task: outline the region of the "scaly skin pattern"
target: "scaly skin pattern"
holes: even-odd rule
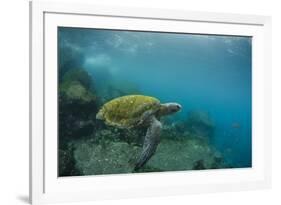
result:
[[[97,115],[97,119],[103,119],[107,125],[114,126],[122,128],[128,128],[135,127],[138,123],[145,112],[151,110],[156,111],[161,107],[159,100],[153,97],[146,96],[140,95],[129,95],[114,99],[105,104],[100,110]]]

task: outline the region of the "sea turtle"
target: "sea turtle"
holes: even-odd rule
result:
[[[142,152],[135,165],[135,170],[137,170],[143,166],[152,156],[155,152],[158,144],[160,140],[160,133],[162,125],[161,126],[160,117],[174,113],[175,113],[181,110],[181,106],[177,103],[169,103],[161,104],[159,100],[153,97],[140,95],[128,95],[126,96],[118,97],[104,104],[97,114],[96,118],[104,121],[108,125],[117,127],[122,128],[129,128],[127,129],[142,127],[147,128],[146,137],[145,135]]]

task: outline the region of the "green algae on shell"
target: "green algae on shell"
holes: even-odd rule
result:
[[[150,110],[153,111],[157,111],[160,107],[160,101],[156,98],[148,96],[138,95],[129,95],[117,98],[116,98],[106,103],[100,110],[97,115],[97,118],[104,120],[106,124],[123,128],[128,128],[136,126],[141,119],[143,113]]]

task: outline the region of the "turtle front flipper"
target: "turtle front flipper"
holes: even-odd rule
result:
[[[140,118],[137,124],[136,125],[136,126],[140,126],[144,124],[146,123],[144,122],[147,122],[151,124],[152,117],[153,117],[156,111],[154,110],[149,110],[145,112],[144,112]]]
[[[146,162],[150,159],[155,152],[159,143],[160,139],[160,134],[162,126],[160,122],[154,117],[156,116],[152,116],[150,121],[150,125],[146,133],[145,139],[144,140],[143,149],[141,154],[136,164],[134,169],[137,170],[144,166]]]

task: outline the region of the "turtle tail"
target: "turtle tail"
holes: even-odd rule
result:
[[[105,119],[104,118],[104,115],[102,110],[100,110],[96,115],[96,119],[101,120]]]

